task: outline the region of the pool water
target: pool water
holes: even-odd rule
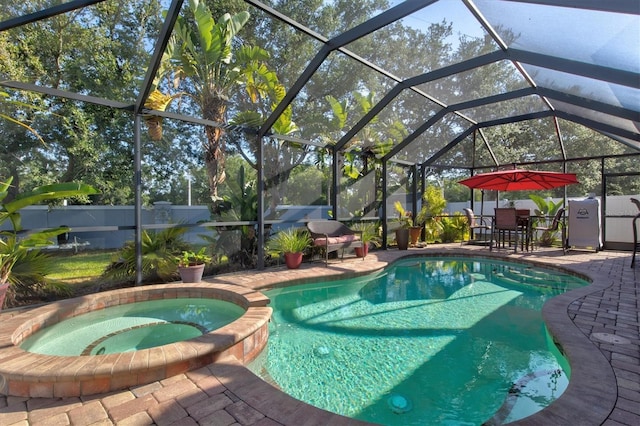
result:
[[[67,356],[111,354],[151,348],[197,337],[228,324],[241,317],[246,311],[236,304],[216,299],[194,298],[182,298],[178,299],[167,299],[126,304],[95,311],[65,320],[39,331],[26,339],[21,345],[22,349],[39,354]]]
[[[382,273],[362,278],[296,286],[267,291],[274,309],[267,349],[250,367],[254,372],[292,396],[318,407],[347,416],[375,423],[392,425],[461,424],[481,424],[490,419],[497,423],[507,422],[528,416],[553,402],[567,388],[569,368],[547,333],[541,317],[541,307],[548,298],[588,283],[580,279],[554,271],[484,259],[454,258],[414,259],[397,263]]]

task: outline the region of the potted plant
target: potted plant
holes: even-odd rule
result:
[[[186,283],[197,283],[201,281],[206,264],[211,262],[212,258],[206,254],[206,248],[202,247],[198,252],[184,250],[181,256],[177,258],[178,264],[178,269],[183,282]]]
[[[397,220],[400,226],[395,230],[396,236],[396,241],[399,250],[407,250],[409,245],[409,229],[413,224],[411,213],[405,210],[400,201],[396,201],[394,204],[395,209],[398,214]]]
[[[297,269],[302,263],[303,252],[309,247],[312,241],[309,232],[305,229],[293,227],[280,231],[276,234],[268,241],[267,246],[268,251],[278,254],[283,254],[285,259],[286,266],[290,269]]]
[[[46,200],[66,198],[96,194],[97,192],[94,188],[88,185],[75,183],[66,183],[47,185],[35,188],[34,190],[17,195],[15,199],[9,202],[4,202],[13,179],[12,176],[5,181],[0,183],[0,225],[7,221],[11,221],[11,229],[0,231],[0,309],[2,309],[7,292],[11,284],[19,280],[11,274],[17,262],[35,258],[31,254],[41,246],[52,244],[51,240],[58,235],[69,231],[69,227],[63,226],[18,235],[22,231],[20,209],[39,203]],[[31,269],[35,270],[40,267],[34,264]]]
[[[379,227],[377,223],[369,222],[358,222],[353,225],[353,230],[361,233],[361,240],[364,246],[360,247],[355,247],[354,249],[356,256],[365,258],[371,245],[378,247],[380,244],[380,238],[378,232]]]

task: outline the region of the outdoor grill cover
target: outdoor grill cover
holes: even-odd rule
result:
[[[600,204],[599,200],[595,198],[589,198],[584,200],[569,200],[569,221],[568,230],[569,240],[568,244],[569,248],[583,248],[592,249],[597,251],[603,248],[602,235]]]

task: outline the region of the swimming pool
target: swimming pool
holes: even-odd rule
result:
[[[562,394],[568,383],[568,366],[547,334],[541,316],[542,305],[550,297],[587,284],[584,280],[552,270],[494,260],[462,258],[413,258],[400,261],[382,273],[360,278],[274,289],[266,292],[274,309],[267,349],[249,368],[294,397],[321,408],[365,421],[393,425],[456,424],[480,424],[490,419],[496,422],[508,422],[527,416],[545,407]]]

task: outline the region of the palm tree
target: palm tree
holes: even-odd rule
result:
[[[189,93],[200,108],[203,118],[223,125],[227,124],[227,109],[229,100],[240,85],[244,85],[251,100],[255,102],[263,93],[266,87],[261,83],[259,75],[265,68],[262,62],[269,58],[269,53],[263,49],[234,43],[234,38],[249,19],[249,13],[245,11],[234,15],[225,14],[216,23],[207,5],[199,0],[189,0],[189,7],[194,19],[189,20],[181,16],[177,19],[174,31],[174,49],[171,61],[178,76],[190,82]],[[206,141],[204,145],[206,166],[211,196],[214,201],[218,200],[218,185],[225,180],[224,166],[225,162],[224,127],[205,126]]]

